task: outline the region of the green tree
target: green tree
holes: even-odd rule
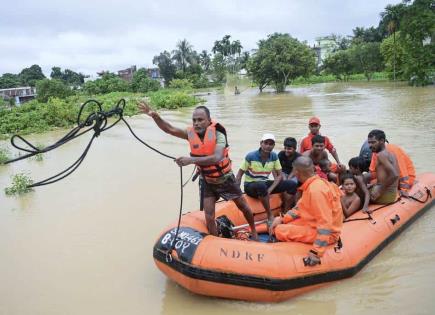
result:
[[[275,33],[268,36],[267,40],[260,40],[258,50],[254,56],[259,55],[253,59],[262,65],[258,68],[254,67],[250,69],[250,73],[254,74],[254,77],[259,78],[266,74],[266,78],[261,78],[261,82],[269,81],[274,83],[277,92],[283,92],[290,81],[300,76],[307,76],[314,71],[316,60],[314,51],[304,43],[302,43],[288,34]],[[256,68],[263,72],[263,75],[258,76],[255,72]]]
[[[216,82],[220,83],[224,82],[224,81],[226,74],[227,69],[224,57],[221,53],[215,53],[212,60],[212,72],[213,80]]]
[[[424,85],[429,83],[434,79],[429,77],[434,75],[435,71],[435,6],[433,0],[415,0],[412,4],[407,7],[400,24],[401,35],[405,36],[404,47],[406,54],[406,59],[404,65],[404,74],[414,85]]]
[[[225,64],[228,70],[232,73],[238,72],[239,68],[237,61],[240,60],[236,57],[240,57],[241,52],[243,47],[240,41],[238,40],[231,41],[231,35],[226,35],[220,40],[216,40],[212,49],[213,54],[217,54],[218,53],[222,55]]]
[[[352,42],[356,43],[367,42],[381,42],[382,40],[382,36],[378,28],[372,27],[367,28],[361,27],[356,27],[353,31],[353,37]]]
[[[130,90],[129,82],[128,83],[113,73],[105,72],[100,78],[94,81],[90,81],[86,82],[83,86],[83,90],[89,95],[102,94],[113,92],[125,92]]]
[[[348,50],[340,50],[328,56],[327,56],[323,62],[323,67],[326,73],[330,73],[334,75],[338,79],[347,81],[350,74],[352,74],[354,68],[352,63],[350,54]]]
[[[178,42],[176,46],[176,48],[173,52],[173,60],[175,60],[177,68],[183,72],[184,74],[186,71],[187,66],[192,63],[193,53],[193,46],[185,39],[183,40]]]
[[[40,102],[46,103],[49,99],[51,97],[65,98],[73,94],[72,90],[66,85],[63,81],[55,79],[44,79],[36,82],[37,100]]]
[[[381,44],[380,49],[382,55],[385,63],[385,69],[389,74],[390,78],[396,81],[396,78],[403,79],[407,79],[404,75],[404,66],[406,62],[406,57],[405,44],[406,38],[402,36],[400,31],[396,32],[383,40]]]
[[[396,38],[396,33],[400,25],[400,21],[405,13],[406,7],[404,3],[394,5],[387,5],[384,10],[381,14],[381,20],[379,24],[378,28],[383,37],[385,38],[389,35],[393,35],[392,39],[393,43],[392,48],[392,60],[389,60],[392,65],[393,80],[396,81],[396,66],[397,60],[396,53],[397,55]]]
[[[46,78],[42,71],[41,67],[38,65],[32,65],[31,67],[23,69],[19,74],[19,77],[22,85],[35,86],[36,82],[36,81],[41,80]]]
[[[360,43],[353,44],[349,50],[350,56],[356,72],[363,73],[369,82],[374,72],[383,70],[384,65],[382,56],[380,52],[380,42],[362,42]]]
[[[211,61],[210,54],[205,50],[203,50],[199,55],[200,60],[200,64],[205,72],[207,72],[210,70],[211,66]]]
[[[50,75],[51,79],[56,79],[64,81],[67,85],[75,87],[81,86],[84,82],[84,75],[80,73],[77,73],[69,69],[64,70],[63,73],[60,67],[52,67],[52,71]]]
[[[0,78],[0,88],[2,89],[18,87],[20,86],[20,80],[18,76],[18,75],[10,73],[4,73]]]
[[[169,82],[174,78],[176,70],[176,66],[173,64],[171,56],[169,52],[165,51],[156,56],[153,59],[153,64],[157,65],[160,71],[160,73],[164,79],[164,82],[165,86],[169,86]]]
[[[151,91],[157,91],[160,87],[160,83],[157,81],[150,78],[146,69],[142,68],[140,68],[134,73],[131,85],[133,92],[138,92],[145,93]]]

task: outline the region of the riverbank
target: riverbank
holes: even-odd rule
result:
[[[183,107],[193,106],[204,101],[203,99],[194,95],[193,90],[163,89],[158,91],[146,93],[116,92],[92,96],[85,95],[80,93],[66,98],[51,98],[45,103],[39,102],[35,100],[30,101],[18,107],[7,108],[6,106],[0,107],[0,139],[7,139],[12,135],[18,133],[22,135],[33,133],[40,133],[60,128],[67,128],[75,124],[80,106],[89,99],[94,99],[102,103],[103,110],[110,110],[122,98],[126,100],[126,105],[124,111],[124,116],[132,116],[138,113],[137,106],[137,102],[147,98],[153,107],[158,109],[163,108],[172,109]]]

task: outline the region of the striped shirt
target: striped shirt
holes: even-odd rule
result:
[[[282,169],[278,156],[275,152],[271,152],[268,159],[264,163],[261,158],[260,148],[259,150],[253,151],[247,154],[240,168],[242,170],[245,172],[245,182],[249,182],[264,181],[268,180],[268,178],[272,171],[277,171]]]

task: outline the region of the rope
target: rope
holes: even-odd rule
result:
[[[371,213],[372,213],[386,207],[401,201],[402,197],[405,198],[410,199],[423,204],[427,202],[432,196],[431,192],[429,188],[425,187],[426,194],[426,198],[424,201],[420,200],[419,199],[412,196],[408,196],[404,195],[400,196],[396,201],[386,204],[372,210]],[[361,218],[357,218],[345,220],[342,222],[345,223],[354,221],[367,220],[374,220],[370,213],[367,213],[368,217]]]
[[[7,161],[2,164],[7,164],[32,157],[37,154],[45,153],[57,148],[80,136],[85,134],[93,129],[94,132],[91,138],[80,157],[71,165],[57,174],[45,179],[27,186],[29,188],[37,187],[54,183],[70,175],[78,168],[85,158],[95,138],[105,131],[113,127],[122,120],[125,124],[131,133],[137,140],[148,148],[161,155],[175,161],[175,157],[171,156],[156,149],[148,144],[136,135],[132,128],[124,118],[123,114],[126,103],[125,99],[120,99],[116,105],[110,111],[103,111],[101,102],[91,99],[81,105],[77,118],[77,126],[75,127],[55,143],[44,148],[39,149],[34,145],[20,135],[12,135],[11,140],[12,146],[19,150],[28,153],[18,157]],[[193,170],[191,175],[187,181],[183,184],[183,177],[182,166],[179,166],[180,170],[180,198],[179,217],[175,237],[170,248],[167,253],[167,262],[172,261],[172,254],[177,240],[181,221],[183,202],[183,189],[196,172],[196,166]],[[92,112],[83,120],[84,110],[90,105],[96,105],[97,110]],[[112,124],[108,125],[108,118],[115,116],[118,118]],[[16,139],[21,140],[28,147],[17,145]],[[86,127],[89,127],[82,131],[80,131]]]

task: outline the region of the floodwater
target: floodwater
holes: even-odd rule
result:
[[[9,185],[11,175],[25,171],[35,180],[41,180],[63,170],[77,159],[90,138],[86,135],[46,155],[42,162],[31,160],[0,167],[0,314],[160,314],[165,315],[178,314],[317,314],[435,314],[435,206],[431,209],[381,252],[355,277],[337,282],[323,288],[278,304],[264,304],[225,300],[194,295],[169,280],[155,267],[152,256],[152,246],[162,229],[177,218],[179,203],[179,170],[172,161],[151,151],[135,140],[121,123],[96,139],[85,160],[75,173],[58,183],[38,188],[22,197],[6,197],[2,189]],[[435,172],[435,87],[416,88],[388,83],[360,83],[338,84],[333,83],[291,88],[288,93],[278,95],[270,92],[260,94],[254,89],[244,91],[239,95],[221,93],[205,96],[213,117],[224,124],[228,131],[234,168],[238,167],[246,153],[257,148],[263,132],[273,132],[278,139],[277,151],[286,136],[302,137],[308,133],[307,122],[312,115],[320,116],[323,133],[332,139],[343,162],[358,154],[360,146],[371,129],[384,129],[391,143],[399,144],[411,155],[418,172]],[[189,154],[187,143],[162,133],[146,115],[128,119],[138,135],[163,152],[176,156]],[[183,127],[189,124],[192,108],[184,108],[178,111],[162,112],[163,116],[177,126]],[[184,212],[198,209],[197,185],[190,183],[185,188]],[[59,139],[66,130],[28,137],[33,142],[47,145]],[[183,172],[187,178],[193,169],[187,166]]]

